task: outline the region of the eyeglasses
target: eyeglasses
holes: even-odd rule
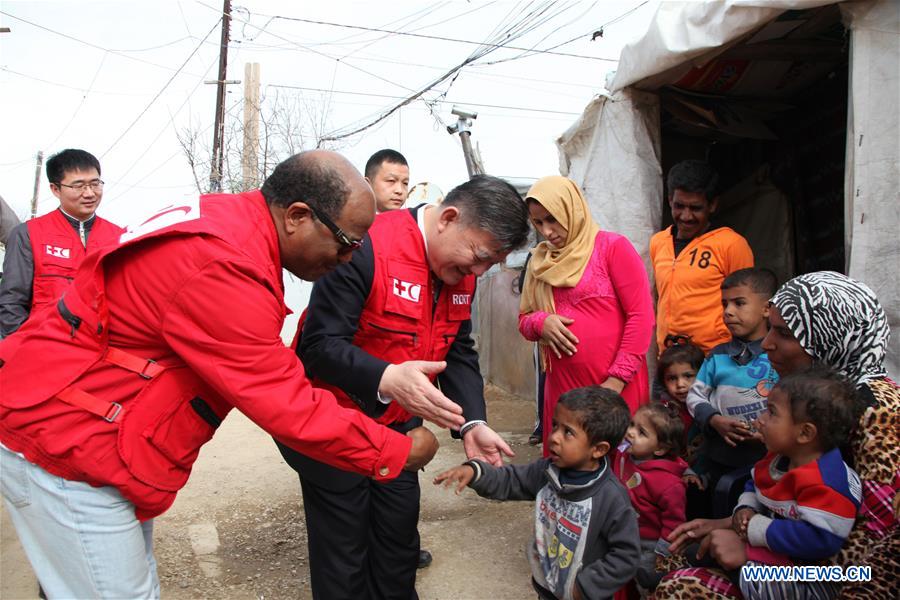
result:
[[[316,207],[311,204],[307,204],[310,208],[317,219],[327,227],[342,247],[352,250],[358,250],[363,244],[363,240],[353,240],[329,218],[324,213],[319,211]]]
[[[90,187],[94,192],[102,190],[104,183],[102,180],[97,179],[92,181],[87,182],[79,181],[74,184],[70,185],[69,184],[57,183],[58,186],[62,187],[66,187],[74,190],[77,192],[83,192],[86,187]]]

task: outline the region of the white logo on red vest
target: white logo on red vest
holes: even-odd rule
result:
[[[471,302],[471,294],[453,294],[451,299],[453,305],[469,305]]]
[[[177,205],[169,205],[139,222],[128,225],[126,231],[122,233],[119,239],[119,243],[123,243],[152,232],[160,230],[173,225],[201,218],[199,198],[195,196]]]
[[[421,284],[416,284],[402,281],[393,277],[393,293],[402,298],[414,302],[419,302],[421,291]]]
[[[70,248],[66,248],[55,246],[47,244],[45,247],[46,254],[55,257],[69,259],[70,257]]]

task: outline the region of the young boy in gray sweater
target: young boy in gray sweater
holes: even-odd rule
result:
[[[467,485],[484,497],[500,500],[535,500],[535,537],[528,551],[534,586],[540,598],[551,600],[609,599],[635,575],[640,559],[639,535],[636,518],[627,492],[611,471],[606,455],[620,443],[630,422],[629,408],[617,393],[597,385],[573,389],[560,396],[553,418],[553,428],[547,443],[549,456],[525,465],[507,465],[499,469],[479,460],[472,460],[439,474],[433,482],[448,487],[454,484],[459,494]]]

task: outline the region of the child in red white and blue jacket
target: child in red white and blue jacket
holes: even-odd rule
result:
[[[732,522],[734,530],[747,541],[746,556],[748,562],[789,564],[814,562],[836,555],[851,531],[861,500],[861,485],[859,477],[842,459],[838,445],[847,440],[854,421],[855,395],[851,386],[831,372],[815,368],[784,378],[772,389],[768,397],[768,407],[758,420],[758,429],[769,453],[753,467],[752,476],[739,500]],[[746,582],[742,576],[740,586],[745,598],[766,598],[785,591],[771,588],[797,587],[797,582]],[[820,588],[817,597],[829,597],[837,594],[837,586],[822,582],[812,582]]]

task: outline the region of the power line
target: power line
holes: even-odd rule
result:
[[[130,185],[119,195],[106,200],[107,206],[118,199],[147,179],[168,163],[179,155],[183,153],[183,149],[179,149],[134,183]],[[226,115],[228,115],[238,106],[242,103],[242,100],[236,100],[231,106],[226,109]],[[214,125],[210,124],[205,128],[197,133],[201,135],[209,131]],[[189,184],[183,187],[193,187],[195,184]]]
[[[87,99],[104,65],[108,53],[104,53],[92,79],[82,98],[69,120],[53,141],[45,146],[48,149],[54,146],[59,139],[64,135],[76,118],[87,101]]]
[[[23,73],[10,69],[6,67],[0,66],[0,70],[4,71],[17,76],[51,85],[65,88],[84,93],[90,92],[97,94],[119,96],[146,96],[150,93],[137,93],[115,92],[91,90],[48,80]]]
[[[114,54],[121,57],[146,64],[169,71],[173,68],[150,61],[131,56],[120,51],[112,50],[55,30],[0,10],[0,14],[43,30],[76,42],[98,50]]]
[[[596,34],[598,32],[602,35],[604,28],[617,22],[634,12],[649,2],[649,0],[645,1],[614,18],[613,19],[586,33],[574,37],[568,40],[545,49],[543,51],[551,51],[583,38],[592,33]],[[527,57],[539,53],[539,51],[528,51],[516,56],[493,61],[483,64],[488,65],[492,65]]]
[[[582,113],[575,112],[561,111],[528,107],[501,105],[459,100],[452,101],[439,99],[433,100],[423,100],[424,102],[446,104],[459,104],[468,106],[472,106],[531,112],[576,116]],[[284,89],[294,89],[306,91],[362,96],[400,100],[406,99],[402,96],[399,96],[361,92],[357,92],[342,90],[331,90],[320,88],[287,85],[285,84],[269,84],[265,87],[281,88]]]
[[[508,25],[502,25],[506,18],[497,26],[484,43],[464,60],[418,91],[407,97],[368,123],[346,132],[320,137],[318,146],[324,142],[340,140],[357,134],[383,121],[396,111],[409,104],[448,79],[455,76],[462,68],[479,60],[490,53],[528,33],[536,27],[547,22],[562,12],[558,12],[549,16],[543,16],[553,4],[540,9],[535,9],[516,21]],[[499,45],[490,41],[492,39],[502,41],[504,45]],[[446,96],[446,90],[442,95]]]
[[[289,43],[313,53],[334,61],[341,62],[340,60],[327,54],[303,45],[295,41],[273,33],[266,31],[250,22],[241,20],[234,15],[232,10],[232,19],[255,28],[260,31],[265,31],[268,35]],[[402,88],[408,91],[412,91],[411,89],[401,85],[396,82],[370,72],[348,62],[342,62],[342,64],[379,80]],[[222,13],[221,9],[209,5],[199,0],[196,0],[198,4],[214,11],[221,15]]]
[[[174,127],[174,119],[189,102],[192,97],[203,83],[212,68],[219,61],[217,56],[207,68],[203,76],[201,77],[182,103],[174,113],[170,114],[169,125],[160,129],[155,138],[147,144],[144,150],[119,177],[124,179],[131,171],[143,158],[150,150],[169,127],[170,126]]]
[[[101,155],[101,158],[110,152],[124,137],[152,106],[173,81],[201,47],[206,40],[217,28],[221,19],[213,25],[213,26],[191,53],[148,104],[134,120],[115,140]]]
[[[312,24],[381,33],[441,41],[467,44],[478,46],[485,46],[495,49],[503,48],[513,50],[525,51],[536,54],[549,54],[559,56],[611,62],[615,62],[619,60],[568,53],[556,52],[549,50],[538,50],[502,44],[496,43],[479,42],[471,40],[399,31],[322,21],[297,17],[289,17],[277,15],[263,15],[259,16],[269,16],[275,19],[302,22]]]

